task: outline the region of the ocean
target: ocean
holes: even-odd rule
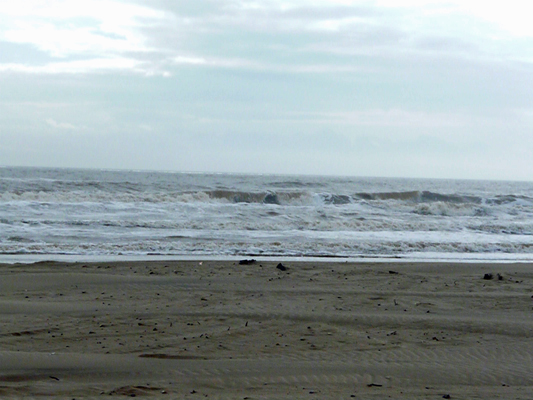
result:
[[[153,172],[3,167],[0,171],[0,262],[23,262],[45,260],[149,259],[166,258],[246,258],[315,259],[319,258],[400,260],[533,261],[533,182],[521,182],[345,177]]]

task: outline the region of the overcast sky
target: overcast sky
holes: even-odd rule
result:
[[[524,1],[336,0],[25,0],[4,2],[0,6],[0,165],[109,168],[187,171],[243,172],[416,177],[533,180],[533,6]]]

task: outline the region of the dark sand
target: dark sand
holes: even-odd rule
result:
[[[0,398],[78,398],[126,397],[258,399],[270,398],[341,399],[440,399],[449,395],[451,399],[533,399],[533,267],[527,264],[343,263],[285,263],[287,271],[276,269],[277,262],[258,262],[251,265],[201,260],[192,262],[56,263],[47,262],[28,265],[0,265]],[[494,273],[493,280],[483,279],[485,273]]]

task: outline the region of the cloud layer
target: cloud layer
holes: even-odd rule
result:
[[[176,66],[191,65],[230,68],[325,72],[354,70],[355,57],[416,58],[446,57],[450,56],[473,60],[531,60],[531,51],[526,45],[533,36],[533,29],[527,18],[528,13],[521,2],[485,3],[474,1],[414,1],[406,2],[378,1],[287,1],[264,0],[251,2],[230,0],[202,1],[192,5],[184,1],[153,1],[137,2],[88,0],[78,4],[63,0],[29,0],[23,3],[12,2],[0,10],[0,40],[4,43],[27,45],[41,54],[40,61],[28,59],[25,63],[1,62],[0,71],[10,71],[50,73],[84,73],[120,70],[146,74],[173,73]]]
[[[206,0],[195,2],[187,0],[87,0],[80,3],[62,0],[29,0],[22,3],[11,2],[0,9],[0,80],[4,97],[0,104],[0,164],[259,172],[533,179],[523,159],[533,148],[529,132],[533,126],[532,82],[533,28],[528,19],[530,7],[518,1],[484,3],[477,1],[384,0],[366,1],[336,0]],[[36,140],[43,144],[36,147],[25,145]]]

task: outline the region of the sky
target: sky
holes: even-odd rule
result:
[[[0,165],[153,170],[478,179],[533,180],[533,25],[530,21],[533,5],[525,1],[427,0],[83,0],[26,0],[0,3]]]

